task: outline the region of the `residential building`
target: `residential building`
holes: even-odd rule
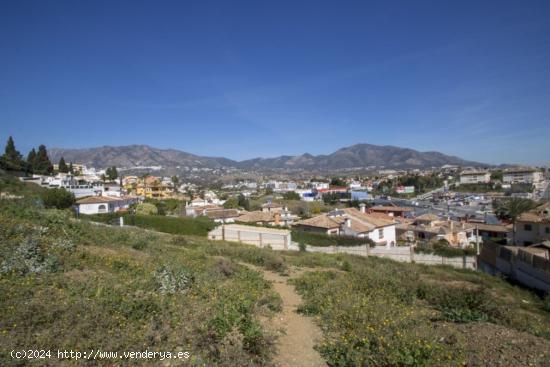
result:
[[[282,212],[285,208],[281,205],[276,203],[270,202],[266,203],[265,202],[262,206],[262,212],[271,212],[269,213],[278,212]]]
[[[504,275],[528,287],[538,289],[550,294],[550,240],[526,247],[506,246],[502,246],[489,242],[484,245],[478,258],[478,268],[487,273],[494,275]]]
[[[239,216],[236,221],[244,223],[248,223],[260,225],[279,226],[288,226],[292,225],[297,218],[298,220],[298,216],[294,215],[287,210],[272,212],[264,211],[256,211],[244,213]]]
[[[515,168],[503,171],[503,183],[508,184],[521,184],[519,183],[533,184],[538,185],[543,179],[542,172],[533,168]]]
[[[413,209],[409,207],[401,207],[394,204],[390,204],[388,205],[380,205],[374,206],[368,209],[368,213],[380,213],[385,214],[392,217],[399,217],[403,218],[413,211]]]
[[[395,222],[389,217],[384,218],[379,215],[369,214],[355,208],[345,208],[347,209],[337,210],[308,219],[297,222],[293,227],[306,232],[322,233],[330,235],[343,235],[364,238],[369,238],[375,242],[377,246],[395,246],[396,242]]]
[[[92,214],[111,213],[126,210],[133,204],[138,202],[138,198],[129,196],[114,197],[104,196],[92,196],[83,198],[76,201],[79,214]]]
[[[172,185],[166,184],[168,183],[163,183],[161,178],[153,176],[147,176],[143,178],[140,178],[135,186],[135,194],[142,197],[158,199],[171,198],[174,191]]]
[[[542,242],[546,240],[550,240],[550,203],[546,203],[530,211],[521,214],[517,219],[515,225],[515,245],[520,246],[526,246]]]
[[[472,223],[475,227],[475,228],[481,239],[483,243],[484,242],[490,241],[501,244],[512,244],[512,232],[513,228],[512,225],[487,224],[483,223]]]
[[[469,246],[472,242],[476,242],[476,237],[474,231],[475,225],[468,223],[442,219],[432,214],[424,214],[414,219],[406,220],[402,223],[397,225],[397,235],[399,239],[414,243],[426,243],[431,241],[446,240],[452,246],[465,248]]]
[[[490,182],[491,178],[490,173],[485,171],[471,170],[469,171],[463,171],[460,175],[460,184],[485,184]]]

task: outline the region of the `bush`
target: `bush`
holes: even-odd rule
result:
[[[155,274],[155,278],[159,284],[158,291],[162,294],[166,294],[185,293],[191,285],[193,278],[187,271],[183,270],[176,272],[164,266],[162,266],[156,270]]]
[[[98,222],[111,224],[115,222],[117,218],[123,216],[125,225],[138,227],[157,231],[167,233],[179,235],[188,235],[205,236],[215,227],[215,223],[207,217],[199,217],[195,218],[185,217],[177,217],[146,215],[140,215],[124,214],[125,213],[111,213],[90,215],[82,216],[82,219],[87,219]],[[184,239],[179,238],[173,240],[185,243]]]
[[[70,207],[75,203],[75,198],[73,194],[63,188],[54,188],[44,191],[41,195],[41,197],[45,207],[48,208],[65,209]]]
[[[460,323],[464,323],[476,321],[501,321],[505,319],[505,311],[499,307],[485,288],[475,288],[469,289],[453,287],[442,287],[424,284],[419,287],[418,292],[419,298],[427,300],[431,304],[437,309],[441,311],[446,320]]]
[[[158,210],[156,206],[154,204],[148,203],[141,203],[136,206],[136,210],[135,211],[137,215],[154,215],[158,214]]]
[[[361,246],[367,244],[371,247],[375,247],[375,243],[371,239],[367,238],[360,238],[348,236],[335,235],[331,235],[293,230],[292,233],[292,239],[297,242],[307,244],[311,246],[325,247],[332,246]]]

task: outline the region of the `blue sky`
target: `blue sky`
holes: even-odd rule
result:
[[[1,1],[0,9],[0,144],[11,134],[22,152],[43,143],[50,147],[89,147],[105,145],[147,144],[162,148],[175,148],[198,154],[241,159],[303,153],[324,154],[360,142],[408,147],[423,151],[435,150],[473,160],[494,163],[550,164],[550,2],[545,0],[515,1],[205,1]]]

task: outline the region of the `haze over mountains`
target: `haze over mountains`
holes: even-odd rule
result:
[[[65,160],[98,168],[113,166],[124,168],[161,166],[167,168],[187,167],[192,168],[238,168],[247,170],[274,170],[285,169],[308,170],[332,170],[373,167],[398,168],[416,168],[439,167],[447,164],[466,166],[487,166],[481,163],[469,161],[437,152],[420,152],[412,149],[389,146],[381,146],[369,144],[358,144],[343,148],[327,155],[317,155],[305,154],[294,156],[283,156],[272,158],[258,158],[241,161],[236,161],[221,157],[208,157],[200,156],[174,149],[160,149],[144,145],[110,146],[82,149],[71,149],[53,148],[48,151],[52,162],[58,162],[62,155]]]

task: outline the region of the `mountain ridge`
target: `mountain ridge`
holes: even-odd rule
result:
[[[53,148],[49,150],[50,159],[55,163],[62,157],[67,161],[83,164],[98,168],[104,168],[111,166],[126,168],[160,166],[174,168],[233,168],[249,170],[279,170],[283,169],[298,170],[330,170],[373,167],[398,168],[418,168],[439,167],[446,165],[472,166],[477,167],[491,165],[465,160],[455,156],[448,155],[435,151],[421,152],[413,149],[387,145],[382,146],[364,143],[360,143],[341,148],[329,154],[314,155],[307,153],[296,155],[282,155],[277,157],[265,158],[261,157],[238,161],[222,157],[214,157],[200,156],[173,148],[163,149],[155,148],[148,145],[137,144],[123,146],[106,146],[76,149]]]

